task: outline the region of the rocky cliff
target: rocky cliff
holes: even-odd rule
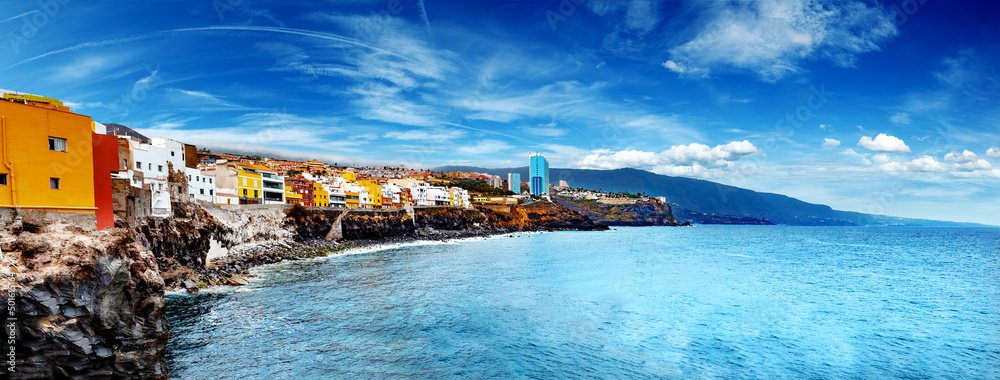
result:
[[[18,289],[11,294],[8,287],[0,291],[0,296],[12,301],[15,327],[15,366],[0,366],[0,378],[24,379],[75,378],[166,378],[168,374],[164,358],[164,348],[170,331],[165,314],[164,285],[156,260],[139,242],[135,233],[127,229],[109,229],[97,232],[89,232],[67,224],[33,225],[28,232],[16,223],[0,233],[6,270],[14,273]]]
[[[685,225],[674,218],[670,205],[654,199],[638,200],[633,204],[604,204],[591,200],[577,200],[558,197],[554,197],[553,202],[587,216],[599,223],[611,226],[678,226]]]

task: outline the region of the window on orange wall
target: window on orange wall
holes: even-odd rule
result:
[[[50,188],[53,189],[61,189],[61,182],[60,178],[50,178]]]
[[[8,174],[4,173],[0,173],[0,186],[4,186],[8,185]]]
[[[67,152],[67,143],[66,139],[62,138],[52,137],[48,137],[49,147],[50,150],[54,151]]]

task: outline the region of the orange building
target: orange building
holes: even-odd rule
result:
[[[113,211],[111,207],[111,194],[110,173],[118,170],[117,139],[106,139],[94,133],[94,124],[90,117],[73,113],[58,100],[31,95],[4,92],[0,105],[0,207],[56,212],[89,213],[96,215],[98,228],[113,226]],[[100,149],[95,162],[95,147]],[[95,180],[104,178],[108,181],[99,180],[95,191]]]

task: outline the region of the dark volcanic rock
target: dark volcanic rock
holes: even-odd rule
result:
[[[166,378],[167,370],[164,358],[164,348],[169,332],[164,306],[164,284],[159,275],[155,258],[138,243],[133,232],[119,228],[88,234],[36,235],[28,246],[35,247],[38,239],[46,240],[51,249],[30,255],[17,251],[5,253],[21,271],[16,276],[20,290],[14,295],[19,336],[16,342],[17,364],[14,372],[9,372],[6,365],[0,367],[0,378],[25,379],[76,378]],[[0,293],[6,299],[6,289],[2,289]]]
[[[680,226],[684,225],[674,218],[670,205],[655,199],[638,200],[633,204],[622,204],[616,205],[599,203],[593,200],[577,200],[558,197],[553,197],[554,202],[583,214],[600,223],[610,226]]]

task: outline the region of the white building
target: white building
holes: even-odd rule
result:
[[[285,197],[284,177],[279,175],[276,171],[271,170],[257,169],[261,177],[264,204],[285,204]],[[263,168],[263,166],[258,167]]]
[[[166,160],[171,163],[175,171],[183,172],[186,165],[185,144],[178,141],[167,138],[159,137],[152,137],[150,140],[150,145],[162,148],[167,152]]]
[[[388,208],[394,205],[401,205],[402,194],[402,190],[397,185],[389,183],[381,186],[382,194],[383,198],[391,199],[392,205],[387,205],[383,203],[383,208]]]
[[[462,207],[470,207],[469,195],[467,190],[456,187],[453,187],[449,189],[451,196],[452,205]]]
[[[498,176],[491,176],[487,181],[488,185],[495,188],[502,188],[503,186],[503,180]]]
[[[426,191],[426,206],[446,206],[451,204],[451,195],[446,189],[442,187],[428,187]]]
[[[151,215],[159,217],[166,217],[172,214],[168,184],[168,161],[169,153],[165,148],[149,144],[143,144],[137,141],[128,139],[132,151],[134,163],[134,172],[142,172],[142,183],[137,183],[134,175],[130,176],[133,186],[151,190],[151,200],[152,210]]]
[[[342,187],[335,187],[331,185],[324,185],[329,194],[329,207],[346,208],[346,193]]]
[[[216,199],[216,193],[215,180],[214,176],[210,177],[202,174],[202,171],[198,169],[184,168],[188,182],[188,194],[189,198],[198,201],[202,201],[210,203],[215,203]]]

